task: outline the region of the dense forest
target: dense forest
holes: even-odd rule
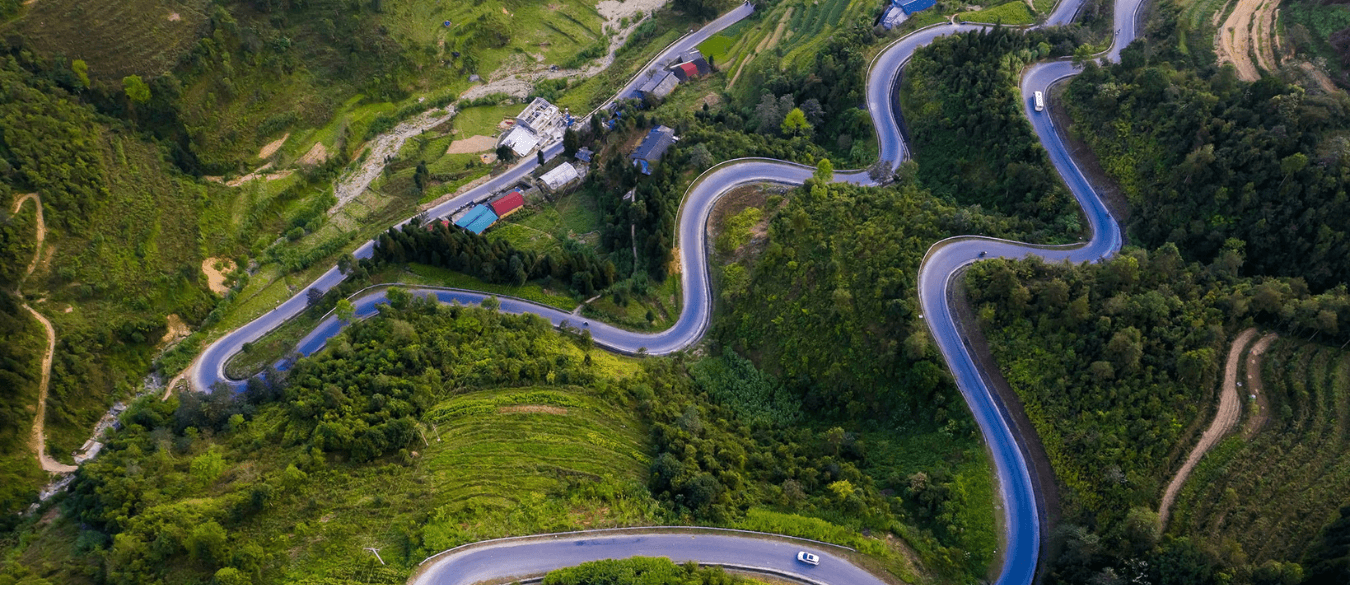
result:
[[[989,30],[941,38],[916,52],[903,73],[900,97],[920,182],[936,194],[966,205],[977,205],[1012,218],[1013,234],[1027,241],[1070,243],[1085,234],[1076,202],[1057,177],[1024,114],[1018,82],[1024,66],[1048,57],[1070,55],[1078,39],[1067,30],[1036,31],[1029,33],[998,27]]]
[[[1065,96],[1075,123],[1074,132],[1088,142],[1106,170],[1119,183],[1130,203],[1129,236],[1144,247],[1157,247],[1168,242],[1175,243],[1185,259],[1212,263],[1232,238],[1244,242],[1247,257],[1242,274],[1300,277],[1316,292],[1350,281],[1350,174],[1350,141],[1341,127],[1350,116],[1350,96],[1304,90],[1269,77],[1253,83],[1241,82],[1232,71],[1193,65],[1168,44],[1135,44],[1123,51],[1121,63],[1101,68],[1091,63],[1068,86]]]
[[[1076,583],[1123,581],[1166,583],[1266,582],[1289,572],[1282,564],[1300,562],[1305,538],[1273,564],[1249,564],[1235,539],[1212,544],[1195,537],[1160,537],[1156,506],[1165,486],[1212,415],[1220,367],[1232,333],[1251,323],[1340,345],[1350,334],[1338,325],[1350,317],[1350,299],[1342,289],[1314,296],[1299,279],[1241,278],[1243,255],[1231,245],[1213,264],[1187,263],[1172,244],[1151,252],[1132,248],[1104,264],[1073,267],[1030,261],[976,263],[966,277],[967,292],[1002,370],[1036,428],[1060,482],[1063,522],[1052,543],[1059,557],[1048,568],[1049,581]],[[1331,518],[1335,503],[1307,516],[1313,525]],[[1324,487],[1318,502],[1336,502],[1336,489]],[[1312,498],[1281,498],[1280,503],[1308,503]],[[1270,436],[1282,435],[1274,424]]]

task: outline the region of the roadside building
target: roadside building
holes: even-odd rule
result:
[[[700,57],[690,61],[677,64],[671,67],[671,72],[681,81],[686,81],[699,78],[708,75],[712,71],[711,66],[706,60]]]
[[[520,126],[516,126],[511,129],[501,140],[498,145],[508,147],[519,157],[524,157],[530,155],[539,144],[539,138],[527,128]]]
[[[519,190],[516,190],[490,203],[490,206],[497,219],[501,219],[524,207],[524,197]]]
[[[571,122],[570,114],[561,110],[542,97],[537,97],[526,106],[514,120],[510,129],[499,141],[498,146],[507,146],[519,157],[525,157],[531,154],[541,145],[546,145],[561,138],[565,129]]]
[[[680,80],[673,72],[665,71],[655,75],[644,84],[639,90],[646,101],[651,102],[662,99],[668,95],[678,84]]]
[[[558,125],[561,120],[562,116],[558,108],[542,97],[536,97],[531,102],[517,117],[516,123],[537,134],[542,134],[547,130]]]
[[[651,174],[651,166],[660,160],[675,140],[673,129],[665,126],[657,126],[650,131],[639,146],[630,156],[634,166],[638,166],[642,173]]]
[[[497,221],[498,217],[488,205],[478,205],[471,209],[462,217],[455,222],[456,225],[469,231],[476,234],[480,234]]]
[[[541,183],[551,192],[556,192],[574,182],[580,178],[580,173],[571,163],[565,162],[540,177]]]

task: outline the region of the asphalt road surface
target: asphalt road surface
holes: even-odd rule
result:
[[[982,258],[1024,258],[1035,255],[1049,262],[1105,260],[1121,247],[1120,229],[1076,165],[1046,112],[1036,112],[1032,106],[1033,93],[1079,71],[1068,60],[1037,64],[1026,71],[1021,86],[1025,111],[1056,169],[1081,206],[1092,233],[1091,239],[1076,245],[1048,247],[969,236],[948,239],[932,246],[920,270],[918,285],[923,314],[993,454],[1003,507],[1006,542],[998,584],[1028,584],[1034,577],[1040,541],[1040,523],[1035,492],[1020,442],[1009,428],[1006,408],[992,397],[986,377],[976,367],[959,334],[947,297],[951,278],[964,267]],[[678,226],[684,308],[675,326],[661,333],[637,333],[582,319],[553,308],[518,299],[499,297],[504,312],[537,314],[553,323],[589,329],[596,344],[617,352],[667,354],[690,346],[702,338],[710,321],[712,302],[706,252],[706,221],[716,200],[733,188],[760,181],[796,185],[813,175],[814,167],[758,158],[731,161],[715,167],[690,186],[681,206]],[[892,99],[898,74],[915,50],[942,36],[981,29],[984,25],[946,23],[914,32],[883,50],[869,67],[867,100],[879,141],[881,161],[891,168],[909,157]],[[194,364],[190,379],[195,389],[207,389],[218,383],[239,386],[224,376],[224,363],[247,342],[255,340],[305,309],[307,288],[272,311],[215,341]],[[493,197],[533,168],[534,161],[527,160],[482,186],[428,211],[430,218],[441,218],[472,202]],[[703,29],[678,41],[650,64],[661,64],[753,12],[744,4]],[[1117,61],[1121,49],[1135,38],[1135,15],[1143,0],[1116,0],[1115,11],[1118,32],[1106,58]],[[725,540],[686,536],[662,542],[663,552],[677,552],[684,559],[715,562],[713,550]],[[303,356],[319,350],[342,326],[331,315],[301,341],[297,349]],[[417,294],[433,294],[442,302],[478,303],[488,295],[467,290],[407,288]],[[1046,22],[1049,26],[1068,23],[1079,10],[1084,0],[1063,0]],[[376,313],[376,305],[385,301],[383,289],[355,300],[358,318]],[[872,179],[864,172],[837,172],[834,181],[872,186]],[[326,291],[343,279],[334,268],[309,286]],[[509,562],[534,554],[533,543],[513,543]],[[777,561],[782,548],[764,548],[764,561]],[[353,252],[357,258],[370,257],[373,241]],[[615,97],[641,85],[645,70]],[[556,145],[545,152],[551,157],[561,150]]]
[[[465,585],[494,580],[516,580],[561,568],[604,559],[618,559],[640,556],[666,557],[677,563],[696,561],[703,564],[737,565],[777,571],[816,583],[840,585],[878,585],[886,583],[867,571],[849,562],[834,552],[795,543],[785,538],[753,537],[719,534],[639,533],[596,536],[509,540],[465,548],[437,557],[413,579],[413,583],[421,585]],[[796,553],[805,550],[821,557],[819,566],[807,565],[796,560]]]

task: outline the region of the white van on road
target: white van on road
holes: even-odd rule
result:
[[[1034,106],[1036,111],[1039,112],[1043,111],[1045,107],[1044,100],[1043,91],[1034,91]]]

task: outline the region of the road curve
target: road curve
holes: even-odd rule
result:
[[[468,546],[437,556],[416,573],[410,583],[417,585],[466,585],[489,581],[513,581],[586,562],[642,556],[666,557],[677,563],[695,561],[704,564],[747,567],[772,571],[818,584],[847,585],[882,585],[885,581],[844,559],[842,551],[794,542],[790,538],[709,533],[653,533],[644,532],[577,536],[573,535],[545,536],[503,540]],[[804,550],[820,555],[821,565],[812,566],[797,562],[795,555]]]
[[[1079,72],[1068,60],[1037,64],[1024,72],[1021,87],[1025,111],[1053,164],[1081,207],[1092,231],[1091,240],[1070,246],[1038,246],[988,238],[964,236],[941,241],[930,249],[919,272],[918,292],[925,319],[992,452],[1004,510],[1006,548],[998,584],[1025,584],[1033,582],[1040,541],[1040,521],[1032,482],[1021,445],[1010,429],[1006,409],[989,394],[988,374],[980,373],[962,342],[947,296],[952,278],[965,267],[983,257],[1019,259],[1037,256],[1049,262],[1085,262],[1106,259],[1121,247],[1120,228],[1077,167],[1046,112],[1033,111],[1030,99],[1034,92]],[[565,322],[589,330],[598,345],[618,352],[666,354],[689,347],[703,336],[711,317],[712,301],[706,251],[706,220],[718,198],[735,187],[757,182],[798,185],[813,174],[813,167],[766,159],[738,159],[716,166],[693,183],[681,204],[678,229],[684,304],[675,326],[660,333],[635,333],[598,322],[582,321],[563,311],[519,299],[499,297],[503,312],[538,314],[558,326]],[[872,61],[867,78],[867,101],[878,137],[880,161],[890,168],[909,157],[891,98],[898,73],[915,51],[938,37],[977,30],[986,25],[944,24],[919,30],[889,45]],[[307,289],[329,290],[344,277],[334,268],[279,307],[214,342],[195,364],[189,380],[199,391],[218,383],[239,386],[224,375],[224,363],[248,341],[253,341],[305,309]],[[441,218],[468,204],[491,196],[531,170],[533,161],[525,161],[486,184],[428,211],[429,218]],[[1119,29],[1105,58],[1117,61],[1121,49],[1135,38],[1134,16],[1144,0],[1115,0],[1115,16]],[[675,55],[752,12],[746,4],[666,50],[662,57]],[[331,315],[297,345],[302,356],[314,352],[342,326]],[[490,295],[464,290],[414,287],[414,293],[435,295],[442,302],[478,303]],[[1084,0],[1063,0],[1047,20],[1047,25],[1067,24],[1080,9]],[[383,289],[356,299],[358,317],[370,316],[385,299]],[[836,172],[835,182],[873,185],[866,172]],[[371,256],[373,240],[353,253],[358,259]],[[689,557],[704,562],[717,562],[702,554]],[[556,145],[545,151],[550,157],[561,150]]]

